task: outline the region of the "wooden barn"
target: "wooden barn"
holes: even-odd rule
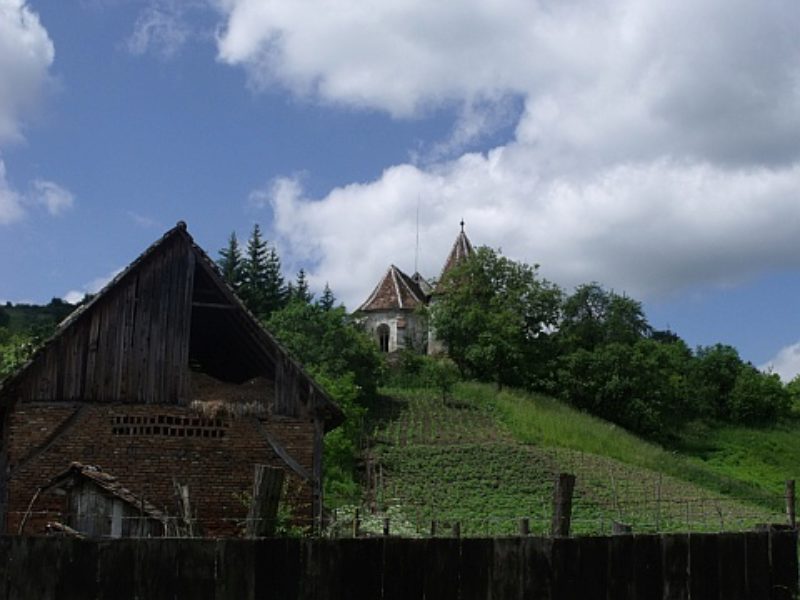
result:
[[[253,317],[224,282],[213,262],[193,241],[182,221],[142,254],[95,297],[69,317],[30,362],[0,385],[0,522],[7,533],[39,533],[47,521],[68,521],[69,503],[65,495],[40,493],[75,463],[96,466],[131,494],[167,515],[176,515],[181,507],[175,490],[187,492],[196,528],[203,536],[237,535],[247,514],[255,464],[283,467],[294,521],[313,528],[320,522],[322,511],[322,451],[324,434],[340,423],[344,416],[323,391]]]

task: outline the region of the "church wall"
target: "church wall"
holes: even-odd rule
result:
[[[380,325],[388,325],[390,334],[388,352],[396,352],[408,348],[412,348],[422,353],[427,345],[427,332],[424,321],[420,316],[413,312],[407,312],[392,310],[388,311],[373,312],[366,314],[363,322],[365,330],[371,335],[377,345],[379,344],[378,329]]]

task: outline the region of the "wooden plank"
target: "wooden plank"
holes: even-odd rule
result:
[[[255,550],[253,541],[234,539],[221,539],[216,541],[216,561],[215,600],[255,600]]]
[[[0,600],[8,600],[8,587],[9,571],[14,568],[10,562],[11,554],[12,538],[8,536],[0,536]]]
[[[560,473],[556,478],[554,486],[553,501],[553,507],[551,529],[551,535],[564,537],[569,536],[570,532],[571,515],[572,507],[572,500],[575,482],[575,476],[568,473]]]
[[[690,590],[692,598],[719,598],[720,578],[723,574],[721,560],[717,561],[717,534],[690,534],[689,541],[690,563],[689,567],[690,575]]]
[[[680,534],[662,535],[663,569],[664,586],[663,595],[664,600],[687,600],[689,596],[689,546],[688,535]]]
[[[424,597],[445,600],[457,600],[459,596],[460,540],[453,538],[428,539],[424,549],[425,562],[424,575]]]
[[[300,553],[301,545],[298,539],[275,538],[255,540],[255,562],[257,566],[255,576],[255,598],[296,598],[299,591],[299,580],[302,574]]]
[[[382,582],[383,550],[384,538],[341,539],[340,544],[343,598],[381,598],[382,592]]]
[[[150,600],[173,600],[178,596],[180,584],[177,576],[178,546],[178,540],[163,538],[159,539],[139,539],[135,541],[135,582],[134,589],[136,598],[146,598]]]
[[[493,562],[491,572],[491,597],[512,600],[521,600],[523,584],[522,567],[522,554],[523,550],[521,538],[498,538],[493,540]]]
[[[302,542],[301,549],[303,556],[304,571],[300,581],[300,587],[298,598],[302,600],[335,600],[346,597],[342,594],[340,557],[337,540],[321,539],[307,539]]]
[[[98,583],[98,544],[94,541],[65,538],[51,539],[51,543],[58,541],[60,558],[55,596],[60,600],[83,600],[87,598],[96,598],[99,592]]]
[[[50,539],[33,537],[15,537],[12,541],[9,551],[9,563],[14,567],[8,570],[8,600],[57,600],[56,589],[59,565],[59,550],[56,544]]]
[[[634,535],[633,558],[635,598],[661,598],[664,591],[661,536],[656,535]]]
[[[554,538],[552,549],[553,585],[553,596],[562,600],[582,600],[581,593],[580,579],[582,575],[580,571],[580,544],[581,540],[568,538]]]
[[[771,586],[770,577],[769,548],[769,532],[748,532],[744,534],[745,542],[746,568],[746,580],[747,598],[768,598]]]
[[[485,600],[490,597],[490,593],[492,581],[492,569],[494,561],[494,548],[492,539],[470,538],[463,538],[461,542],[461,579],[460,596],[462,600]]]
[[[97,569],[98,589],[97,599],[102,600],[133,600],[135,596],[135,577],[136,541],[126,539],[124,540],[104,541],[98,542],[98,565]]]
[[[418,540],[412,539],[388,538],[384,541],[383,579],[383,600],[406,600],[412,598],[423,598],[426,572],[426,549],[428,540],[422,539]]]
[[[180,600],[215,600],[215,574],[216,554],[215,541],[203,539],[186,539],[177,541],[177,578],[179,583],[176,598]]]
[[[285,472],[280,468],[270,467],[266,465],[255,465],[252,498],[247,518],[246,533],[247,537],[268,537],[274,535],[277,519],[277,513],[283,490]]]
[[[771,587],[770,599],[775,600],[781,600],[795,598],[798,594],[798,536],[797,531],[774,530],[770,531],[770,543]]]
[[[746,569],[745,540],[743,534],[731,533],[721,533],[716,536],[719,582],[719,597],[728,600],[738,600],[746,598],[746,579],[745,575]]]
[[[579,539],[580,549],[580,565],[579,569],[581,574],[579,581],[580,597],[584,600],[605,600],[608,583],[608,571],[609,539],[598,537],[585,537]]]
[[[607,600],[636,600],[634,570],[634,544],[635,538],[631,536],[615,536],[607,538],[608,544],[608,551]]]
[[[526,538],[521,540],[521,548],[522,556],[521,560],[523,597],[527,600],[550,600],[552,596],[552,567],[551,562],[552,540],[548,538]]]

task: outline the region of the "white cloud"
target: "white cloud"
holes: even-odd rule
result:
[[[350,307],[360,302],[390,261],[412,270],[416,202],[421,197],[421,269],[436,276],[463,215],[473,242],[501,247],[511,257],[542,264],[543,274],[566,286],[593,279],[640,296],[655,297],[698,284],[733,285],[766,268],[800,267],[796,243],[800,221],[800,9],[794,0],[763,3],[744,0],[539,0],[444,0],[433,4],[419,0],[388,0],[379,3],[315,0],[217,0],[226,21],[218,36],[219,60],[245,68],[254,86],[281,86],[300,96],[332,104],[380,110],[399,118],[414,117],[438,107],[457,107],[459,115],[451,138],[433,146],[432,155],[441,159],[424,167],[396,164],[375,180],[336,188],[322,198],[308,198],[297,179],[281,179],[251,195],[251,202],[273,207],[276,233],[290,261],[312,261],[312,281],[329,282]],[[524,106],[511,140],[485,153],[442,159],[503,122],[511,98]]]
[[[48,70],[54,59],[54,47],[45,29],[41,24],[37,15],[33,13],[23,0],[0,0],[0,143],[21,139],[22,135],[20,129],[22,120],[37,103],[48,80]]]
[[[50,215],[57,216],[72,208],[74,204],[74,195],[66,189],[54,182],[36,179],[32,185],[31,202],[44,207]]]
[[[168,59],[176,55],[189,39],[191,35],[191,29],[184,17],[184,7],[181,2],[176,2],[172,0],[158,0],[152,2],[141,11],[134,25],[134,29],[126,43],[128,50],[135,55],[142,55],[148,53],[152,53],[161,58]]]
[[[84,298],[86,294],[95,294],[105,287],[112,279],[122,272],[122,267],[114,270],[107,275],[98,277],[85,284],[78,289],[74,289],[70,290],[63,295],[63,300],[72,304],[76,304]]]
[[[782,348],[770,361],[760,367],[762,371],[777,373],[783,382],[789,382],[800,373],[800,342]]]

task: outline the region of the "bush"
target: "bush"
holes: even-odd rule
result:
[[[731,420],[738,423],[750,425],[761,425],[775,422],[778,418],[788,415],[791,409],[792,401],[790,394],[782,384],[777,374],[771,374],[763,373],[751,366],[746,366],[740,370],[730,396],[729,407]]]

